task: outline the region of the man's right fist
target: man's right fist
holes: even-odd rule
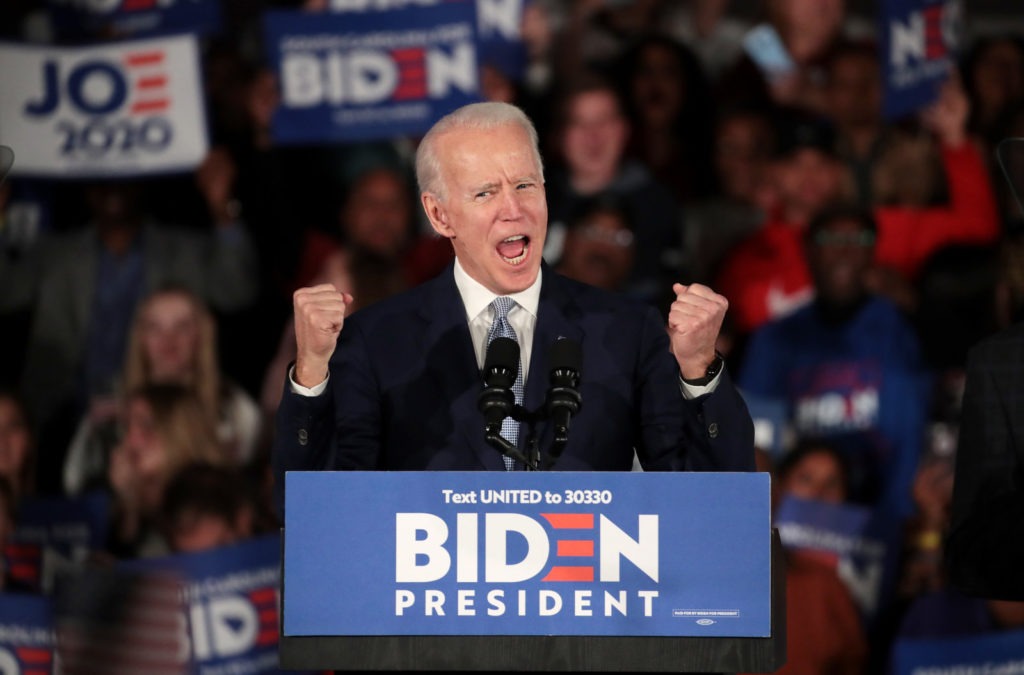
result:
[[[335,348],[338,337],[342,329],[347,308],[354,301],[351,294],[338,291],[333,284],[322,284],[294,291],[293,300],[295,331],[297,351],[294,378],[297,384],[306,387],[313,387],[323,382],[327,377],[329,360]]]

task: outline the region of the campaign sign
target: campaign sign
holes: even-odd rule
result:
[[[238,544],[197,553],[134,561],[124,564],[123,570],[135,572],[167,572],[183,582],[187,630],[191,647],[192,673],[256,673],[277,672],[278,616],[278,592],[280,576],[280,537],[274,533]]]
[[[955,61],[963,20],[960,0],[884,0],[881,7],[879,33],[884,83],[883,114],[890,121],[915,112],[936,100],[940,86],[948,77]]]
[[[521,38],[521,28],[524,7],[529,0],[475,0],[477,21],[477,33],[480,64],[493,66],[515,82],[522,78],[526,64],[526,51]],[[435,6],[451,0],[330,0],[328,7],[335,12],[378,12],[384,10],[401,9],[408,6]]]
[[[188,32],[207,34],[219,31],[221,22],[220,0],[49,0],[53,21],[58,34],[67,39],[90,37],[96,38],[116,36],[137,38]]]
[[[66,48],[0,44],[0,135],[0,143],[11,146],[18,157],[11,174],[62,177],[136,176],[141,174],[193,170],[207,153],[207,139],[195,36],[182,36],[124,42],[103,46]]]
[[[48,556],[56,556],[69,562],[81,562],[92,552],[102,549],[106,541],[109,518],[109,497],[98,493],[75,498],[45,497],[27,498],[19,505],[16,529],[11,539],[3,548],[9,575],[22,587],[42,590],[49,586],[45,568]]]
[[[871,622],[884,606],[895,582],[897,569],[899,532],[896,525],[897,519],[863,506],[850,504],[834,504],[786,496],[778,506],[774,521],[784,547],[815,553],[822,559],[834,563],[839,577],[845,583],[866,621]]]
[[[961,637],[943,637],[939,639],[906,639],[896,641],[893,650],[893,675],[968,675],[1024,673],[1024,630],[1013,630],[1001,632]]]
[[[360,141],[424,133],[437,119],[462,105],[480,100],[474,4],[468,0],[457,0],[438,4],[412,5],[400,10],[354,13],[268,12],[265,16],[265,41],[279,81],[281,100],[272,123],[273,140],[284,145],[325,141]]]
[[[51,602],[48,598],[26,594],[0,593],[0,673],[7,675],[48,675],[54,672],[54,637]]]
[[[770,547],[769,476],[761,473],[528,472],[291,472],[286,475],[283,626],[284,636],[504,635],[611,636],[710,636],[765,637],[770,635]]]

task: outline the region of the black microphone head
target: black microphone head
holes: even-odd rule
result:
[[[508,384],[493,383],[497,386],[504,386],[511,387],[515,380],[518,372],[520,356],[520,349],[518,343],[510,338],[498,337],[491,341],[487,349],[484,370],[485,379],[504,375],[509,377]]]
[[[0,184],[2,184],[13,164],[14,160],[14,154],[12,149],[8,146],[0,145]]]
[[[582,365],[582,348],[579,342],[566,338],[562,338],[555,341],[552,345],[549,352],[549,361],[551,372],[560,371],[571,371],[577,374],[580,372]]]

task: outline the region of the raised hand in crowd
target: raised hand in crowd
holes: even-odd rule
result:
[[[234,160],[228,150],[222,147],[214,147],[208,154],[196,171],[196,185],[206,204],[213,222],[218,225],[228,225],[237,222],[238,214],[233,195],[234,186],[237,173],[237,167]]]

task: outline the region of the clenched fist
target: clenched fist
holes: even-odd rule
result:
[[[668,332],[672,351],[684,379],[696,379],[704,376],[707,368],[715,359],[715,346],[728,306],[727,298],[700,284],[683,285],[677,283],[672,286],[677,299],[671,305],[668,317]]]
[[[334,350],[343,325],[346,312],[353,299],[351,294],[339,291],[333,284],[322,284],[294,291],[293,300],[295,331],[297,352],[294,379],[301,386],[312,387],[323,382],[327,378],[329,360]]]

